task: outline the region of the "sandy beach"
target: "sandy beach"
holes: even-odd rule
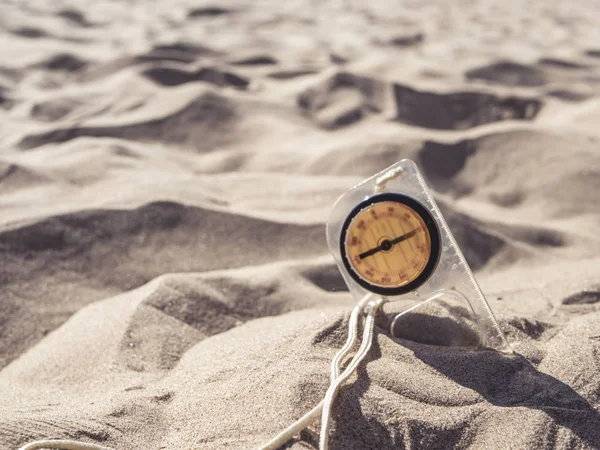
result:
[[[0,12],[0,449],[14,449],[36,439],[74,439],[118,449],[256,449],[317,404],[329,387],[329,362],[346,339],[348,315],[355,304],[327,248],[325,228],[334,200],[357,183],[405,157],[417,162],[515,352],[514,356],[476,348],[469,311],[438,302],[409,315],[393,339],[385,320],[407,307],[400,302],[387,305],[377,323],[373,351],[341,391],[334,407],[330,449],[600,449],[600,4],[593,0],[540,2],[487,0],[370,2],[293,0],[284,2],[3,1]],[[317,424],[284,447],[295,450],[318,448]]]

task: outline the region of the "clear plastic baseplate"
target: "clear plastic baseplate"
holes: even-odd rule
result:
[[[358,302],[371,293],[354,281],[346,269],[341,259],[340,242],[343,223],[350,212],[357,204],[374,195],[385,192],[397,192],[413,197],[428,209],[438,225],[441,241],[441,254],[437,268],[428,280],[413,292],[398,296],[385,297],[388,302],[408,299],[414,301],[412,306],[396,316],[396,320],[400,317],[433,300],[444,299],[455,301],[459,299],[469,305],[480,332],[480,346],[508,353],[512,350],[458,245],[414,162],[410,160],[404,159],[350,189],[338,199],[333,207],[327,227],[327,237],[328,245],[351,293]]]

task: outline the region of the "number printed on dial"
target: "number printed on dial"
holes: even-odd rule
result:
[[[353,271],[362,278],[371,284],[383,287],[399,287],[407,285],[413,281],[425,270],[431,255],[431,238],[428,228],[420,215],[410,207],[402,203],[393,201],[380,201],[364,208],[353,218],[347,229],[345,243],[346,256]]]

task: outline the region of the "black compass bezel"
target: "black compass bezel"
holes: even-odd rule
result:
[[[440,244],[441,240],[440,232],[436,222],[429,210],[417,200],[404,194],[396,193],[383,193],[381,194],[376,194],[363,201],[353,208],[344,222],[342,227],[340,245],[340,249],[342,261],[346,270],[353,280],[368,291],[385,296],[395,296],[404,294],[414,291],[424,284],[431,276],[437,267],[441,253],[441,248]],[[427,264],[419,276],[414,280],[404,286],[394,287],[385,287],[374,284],[361,277],[353,268],[348,258],[346,248],[346,238],[347,232],[353,220],[362,210],[375,204],[386,201],[390,201],[400,203],[412,209],[415,213],[421,217],[427,228],[430,236],[431,244],[431,250]]]

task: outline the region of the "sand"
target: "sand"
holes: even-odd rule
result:
[[[334,199],[356,183],[404,157],[418,163],[514,349],[512,356],[478,348],[468,310],[438,303],[406,317],[394,340],[386,327],[393,312],[405,309],[403,302],[388,304],[378,322],[372,354],[345,386],[335,404],[331,449],[511,449],[600,447],[600,43],[600,8],[597,2],[456,1],[400,2],[317,1],[255,2],[47,2],[42,0],[0,4],[0,449],[14,449],[33,439],[70,438],[121,449],[249,449],[258,447],[319,402],[328,385],[329,361],[344,341],[352,300],[326,247],[325,224]],[[288,449],[317,448],[317,425],[290,443]]]

